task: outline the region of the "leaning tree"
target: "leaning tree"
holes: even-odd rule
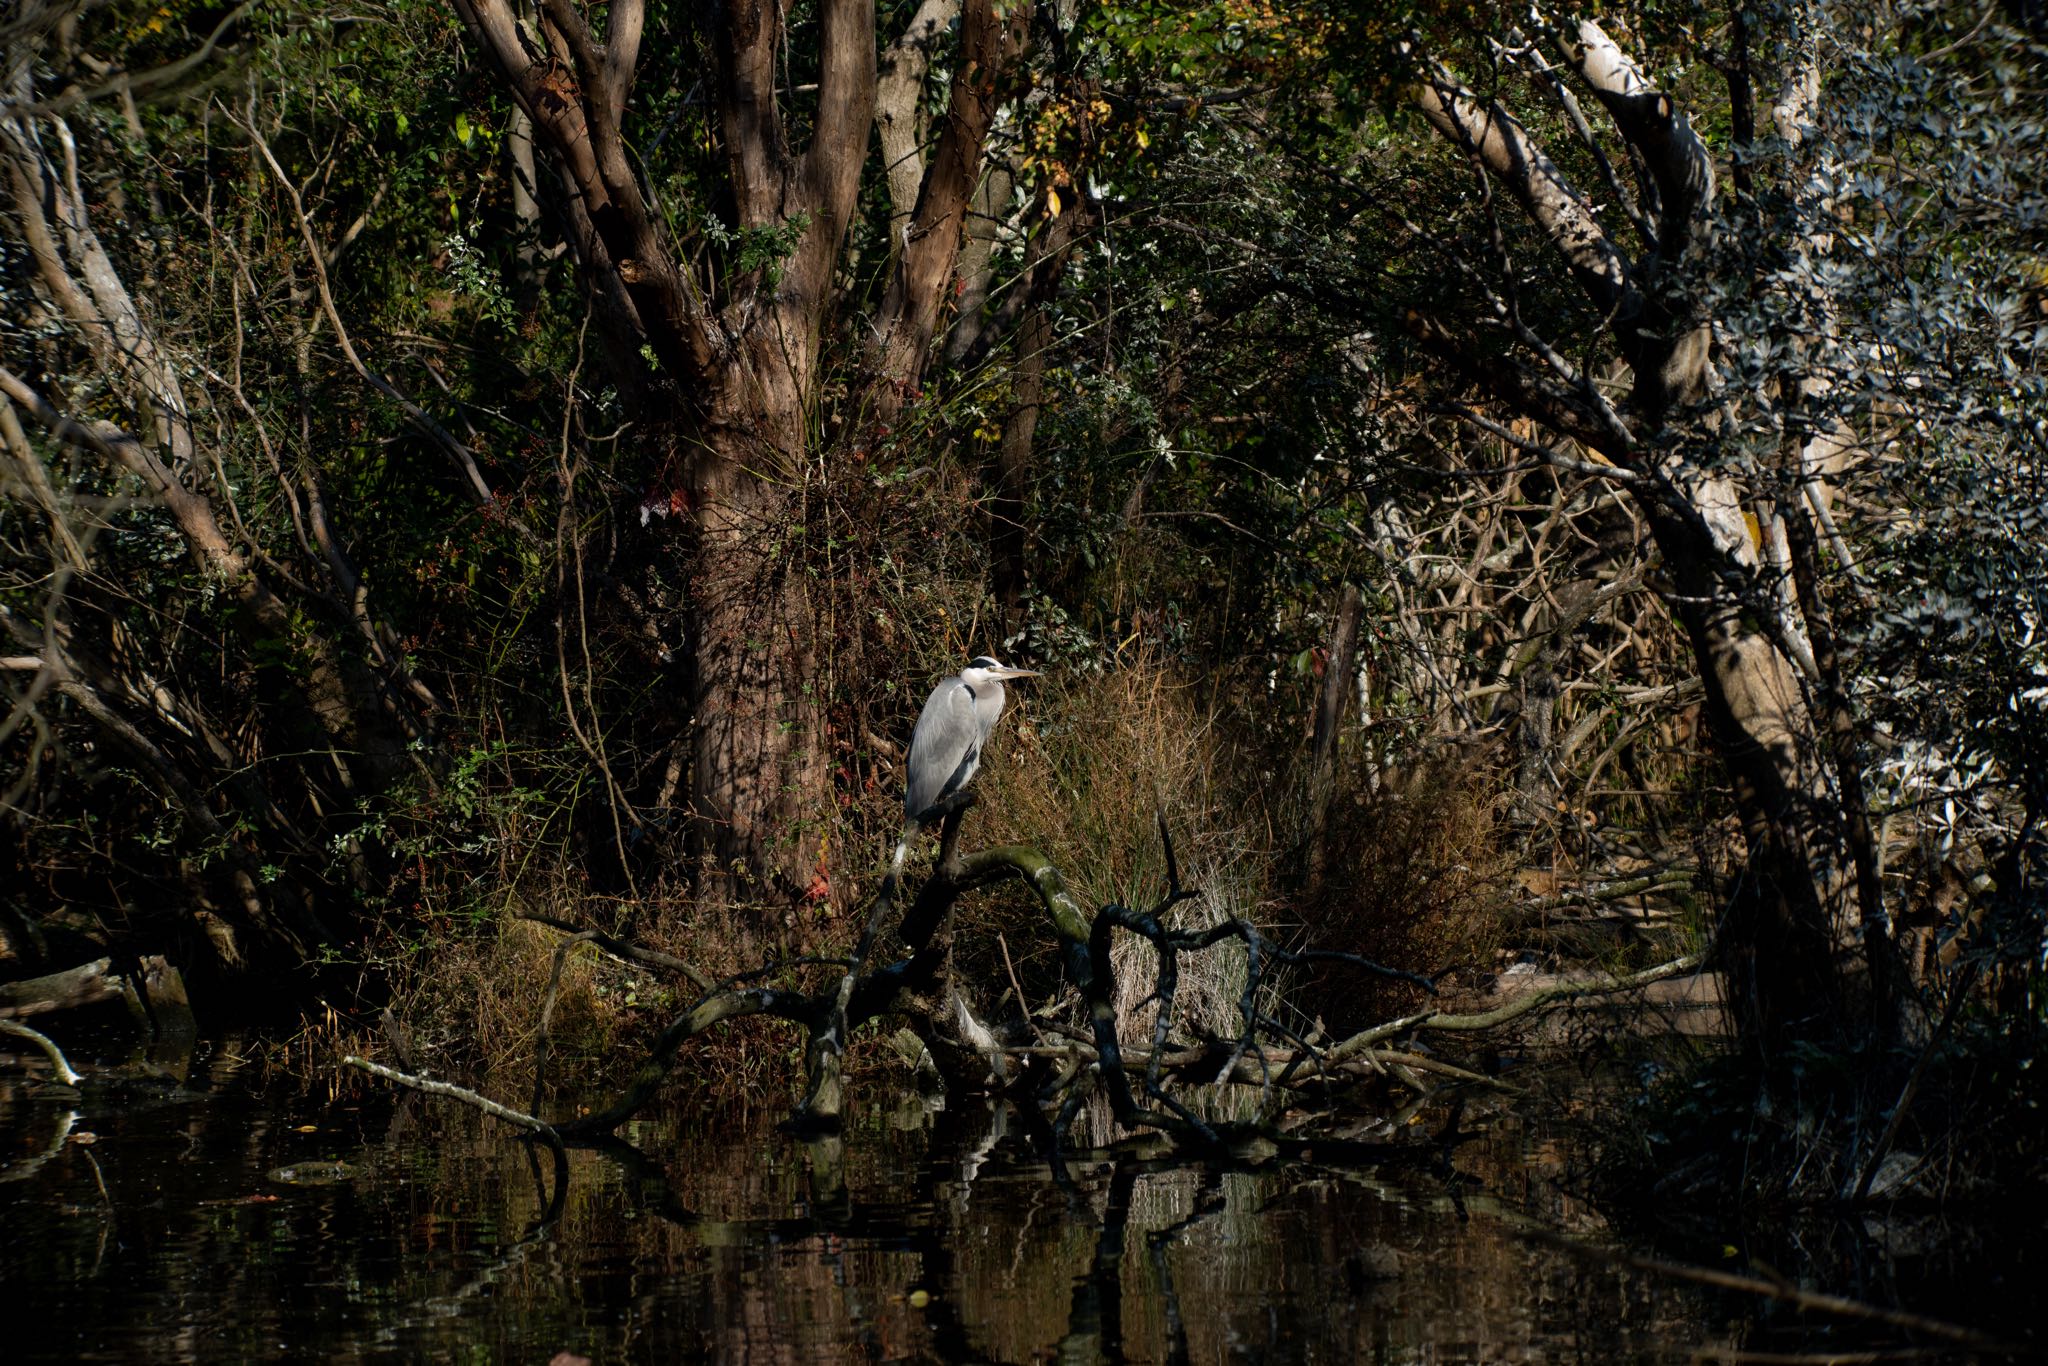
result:
[[[1454,292],[1469,308],[1412,306],[1401,320],[1408,337],[1466,387],[1455,414],[1524,457],[1612,484],[1642,510],[1660,562],[1655,583],[1692,649],[1714,746],[1732,786],[1749,857],[1718,934],[1733,999],[1750,1038],[1768,1045],[1812,1027],[1869,1018],[1894,1031],[1906,992],[1879,882],[1854,711],[1821,583],[1832,529],[1829,482],[1854,455],[1858,438],[1825,401],[1829,380],[1812,354],[1830,346],[1828,216],[1842,210],[1824,194],[1826,159],[1801,148],[1819,115],[1822,17],[1814,7],[1792,6],[1773,42],[1754,40],[1746,10],[1736,7],[1711,58],[1723,84],[1730,132],[1719,163],[1685,108],[1706,94],[1697,78],[1685,94],[1663,87],[1594,20],[1554,24],[1535,14],[1530,31],[1505,35],[1498,92],[1479,94],[1435,55],[1403,42],[1404,99],[1469,165],[1480,207],[1469,237],[1408,221],[1412,240],[1435,241],[1469,288]],[[1777,300],[1778,347],[1761,371],[1730,358],[1765,297]],[[1571,174],[1507,104],[1511,87],[1538,101],[1542,121],[1570,143]],[[1756,128],[1756,88],[1776,90],[1767,131]],[[1605,115],[1597,130],[1581,94]],[[1732,203],[1720,185],[1732,169]]]

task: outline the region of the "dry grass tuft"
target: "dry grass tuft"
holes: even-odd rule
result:
[[[1246,818],[1243,794],[1235,790],[1215,729],[1198,710],[1192,688],[1169,680],[1152,660],[1098,674],[1051,676],[1019,688],[977,781],[982,801],[966,818],[969,848],[1014,843],[1036,845],[1056,862],[1076,900],[1090,911],[1110,901],[1143,910],[1157,904],[1169,887],[1156,816],[1163,813],[1174,837],[1183,882],[1201,895],[1174,908],[1168,918],[1175,926],[1208,925],[1234,914],[1255,919],[1272,862],[1263,829]],[[1176,1013],[1184,1025],[1235,1034],[1245,969],[1242,948],[1228,945],[1182,957]],[[1026,993],[1036,1004],[1058,979],[1051,931],[1029,897],[1014,895],[970,912],[962,928],[1003,935]],[[1155,1007],[1136,1008],[1154,985],[1155,955],[1148,944],[1120,935],[1113,954],[1124,1036],[1134,1041],[1149,1037]],[[985,965],[964,956],[959,965],[967,981],[1005,982],[1008,969],[992,959],[993,978],[980,978]]]
[[[1372,790],[1350,773],[1330,804],[1327,846],[1332,854],[1320,886],[1298,898],[1303,940],[1312,948],[1353,953],[1387,965],[1435,976],[1490,970],[1501,932],[1498,908],[1506,903],[1515,860],[1499,821],[1500,805],[1488,773],[1477,767],[1448,765],[1418,773],[1400,791]],[[1368,976],[1355,967],[1333,963],[1305,972],[1294,997],[1298,1007],[1337,1035],[1423,1001],[1418,989]]]
[[[393,975],[400,988],[389,1005],[409,1037],[416,1061],[437,1075],[467,1077],[523,1106],[531,1079],[542,1009],[563,932],[519,918],[505,908],[491,913],[470,935],[447,934],[418,956],[414,970]],[[608,1088],[637,1065],[651,1039],[699,994],[688,978],[613,959],[588,943],[571,948],[563,967],[550,1027],[553,1089]],[[742,913],[656,892],[640,904],[635,925],[615,927],[636,943],[684,958],[715,979],[762,963],[767,950]],[[791,1063],[800,1056],[801,1040],[785,1026],[763,1021],[767,1028],[724,1027],[690,1043],[673,1084],[729,1096],[795,1076]],[[566,883],[532,889],[517,903],[570,923],[610,926],[604,915],[615,903],[594,904]],[[394,1062],[385,1040],[373,1029],[343,1048]]]

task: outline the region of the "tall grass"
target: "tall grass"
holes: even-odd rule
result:
[[[1331,857],[1317,884],[1292,899],[1302,941],[1320,949],[1356,954],[1384,964],[1470,985],[1492,975],[1514,864],[1496,776],[1482,765],[1449,763],[1413,772],[1398,789],[1370,784],[1357,769],[1340,773],[1324,837]],[[1350,965],[1330,964],[1306,972],[1294,999],[1298,1008],[1337,1035],[1420,1003],[1419,989],[1368,976]]]

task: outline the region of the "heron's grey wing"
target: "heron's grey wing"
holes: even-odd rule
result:
[[[914,728],[907,764],[908,772],[905,805],[906,820],[914,820],[971,774],[980,748],[973,693],[955,677],[940,685],[928,699]]]

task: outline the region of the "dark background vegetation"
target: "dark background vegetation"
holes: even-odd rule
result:
[[[2025,1164],[2043,1012],[2042,813],[2048,764],[2043,345],[2048,341],[2042,40],[2017,8],[1940,5],[1608,5],[1599,20],[1662,104],[1604,107],[1548,16],[1481,6],[1083,3],[1027,7],[793,4],[748,38],[750,7],[651,3],[603,173],[579,181],[549,118],[606,104],[596,69],[623,6],[506,8],[531,65],[492,56],[481,6],[33,2],[0,16],[0,224],[1,923],[10,977],[161,954],[180,966],[205,1017],[403,1017],[422,1047],[472,1063],[520,1046],[555,942],[531,914],[624,934],[718,972],[848,945],[897,835],[907,728],[931,682],[980,652],[1033,667],[984,771],[969,840],[1039,844],[1088,904],[1142,901],[1163,885],[1154,810],[1179,830],[1197,915],[1243,914],[1292,942],[1363,953],[1477,993],[1519,957],[1544,971],[1639,966],[1700,943],[1720,953],[1745,1057],[1728,1095],[1798,1097],[1754,1124],[1796,1147],[1817,1111],[1841,1126],[1834,1189],[1911,1117],[1919,1153],[1974,1125]],[[1493,165],[1450,92],[1513,113],[1629,259],[1631,303],[1603,305],[1518,167]],[[926,178],[897,198],[869,105],[835,125],[834,100],[938,10],[907,105]],[[675,988],[594,962],[572,972],[556,1032],[595,1046],[666,1021]],[[1053,994],[1058,965],[1025,900],[982,905],[965,978]],[[1304,974],[1289,1019],[1338,1033],[1414,1002]],[[1714,193],[1693,202],[1659,175],[1660,128],[1693,129]],[[1703,345],[1691,378],[1654,393],[1646,377],[1689,335]],[[766,56],[766,97],[741,98],[749,54]]]

